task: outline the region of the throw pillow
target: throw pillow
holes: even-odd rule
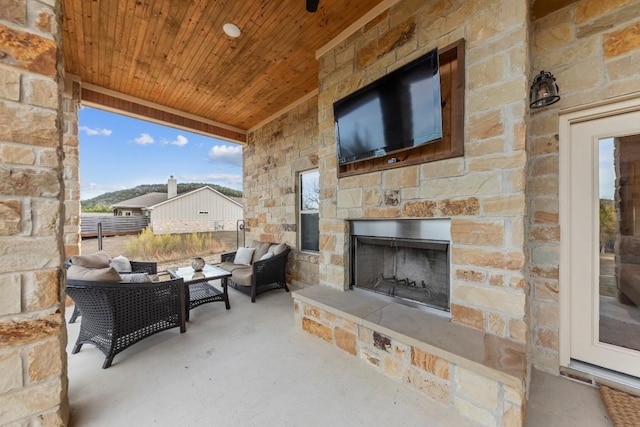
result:
[[[110,266],[115,268],[118,272],[125,273],[131,273],[132,271],[132,267],[130,261],[125,257],[121,255],[111,259],[110,264]]]
[[[280,244],[274,244],[270,246],[269,251],[269,252],[273,252],[275,254],[279,254],[285,251],[287,247],[287,245],[283,243],[278,243]]]
[[[268,252],[258,259],[261,261],[269,259],[273,257],[274,255],[274,253],[272,252]]]
[[[120,274],[122,283],[144,283],[153,281],[152,277],[146,273],[124,273]]]
[[[237,250],[234,260],[234,264],[251,265],[252,258],[255,248],[246,248],[242,247]]]
[[[99,281],[118,282],[122,279],[121,278],[117,271],[113,267],[97,268],[88,268],[72,264],[67,271],[67,278],[74,280]]]
[[[251,247],[255,248],[254,255],[253,253],[252,263],[260,260],[261,257],[268,252],[269,246],[270,248],[271,243],[267,242],[254,242],[255,243],[250,246]]]
[[[87,255],[80,255],[71,257],[71,264],[74,265],[87,268],[94,268],[98,269],[105,268],[109,267],[110,259],[109,255],[102,251],[100,251],[95,253]]]

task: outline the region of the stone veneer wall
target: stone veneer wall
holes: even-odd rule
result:
[[[363,360],[368,366],[400,383],[405,384],[442,405],[448,411],[455,411],[475,424],[490,427],[495,426],[514,427],[523,425],[525,406],[523,384],[522,379],[512,378],[511,385],[505,381],[510,375],[502,375],[499,379],[486,373],[435,355],[420,348],[416,345],[397,339],[355,323],[337,314],[294,299],[294,310],[297,325],[307,332],[317,336],[344,351]]]
[[[300,172],[318,168],[318,149],[317,145],[318,123],[317,97],[313,98],[297,106],[265,125],[249,133],[247,145],[243,148],[243,169],[244,215],[247,244],[254,240],[286,243],[292,248],[287,269],[287,283],[299,286],[318,284],[318,255],[297,250],[298,177]]]
[[[68,421],[66,362],[66,331],[62,298],[64,294],[62,263],[64,255],[63,228],[64,222],[63,143],[62,120],[62,70],[60,46],[60,2],[55,0],[7,0],[0,9],[0,202],[0,352],[0,425],[65,425]]]
[[[532,286],[531,309],[531,344],[533,365],[548,372],[559,372],[559,318],[560,314],[558,274],[559,270],[558,175],[558,155],[559,109],[578,106],[629,93],[640,93],[640,80],[637,75],[640,64],[640,3],[632,0],[603,1],[597,0],[582,0],[534,22],[532,38],[532,74],[544,69],[555,74],[562,98],[560,102],[540,110],[532,110],[528,147],[530,155],[528,180],[529,216],[529,273]]]
[[[79,153],[78,122],[78,111],[80,104],[79,100],[80,96],[79,89],[77,85],[77,90],[65,96],[63,100],[64,121],[63,126],[63,152],[65,217],[64,218],[64,249],[65,257],[69,257],[73,255],[79,255],[81,242],[80,233],[80,215],[81,211],[80,198]]]
[[[319,112],[321,189],[320,284],[344,290],[348,284],[346,219],[450,217],[452,238],[452,278],[451,313],[453,321],[522,343],[527,343],[525,267],[525,235],[526,117],[528,105],[528,2],[524,0],[442,1],[404,0],[384,12],[320,58]],[[332,104],[337,100],[436,47],[442,48],[461,38],[466,39],[465,140],[465,156],[446,160],[338,179]]]

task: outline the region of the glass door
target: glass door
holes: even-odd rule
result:
[[[591,364],[634,376],[640,376],[640,112],[631,112],[570,125],[569,219],[567,224],[570,250],[570,311],[571,359]]]

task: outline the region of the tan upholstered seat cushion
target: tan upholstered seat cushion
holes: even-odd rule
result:
[[[113,267],[99,268],[88,268],[72,264],[67,271],[67,279],[93,281],[104,281],[117,282],[121,281],[121,277],[117,271]]]
[[[79,255],[71,257],[71,264],[81,267],[97,269],[100,269],[109,267],[111,259],[107,253],[103,251],[100,251],[95,253],[87,255]]]
[[[244,267],[236,269],[232,272],[232,279],[237,285],[241,286],[250,287],[252,284],[253,268],[249,267]]]
[[[240,265],[227,261],[220,263],[219,267],[229,272],[232,272],[237,269],[242,268],[246,268],[246,266],[244,265]]]

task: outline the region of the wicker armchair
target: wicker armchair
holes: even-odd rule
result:
[[[160,282],[128,283],[77,280],[67,279],[67,292],[82,312],[80,332],[72,353],[79,352],[83,344],[93,344],[106,355],[102,368],[108,368],[116,355],[137,342],[156,333],[179,326],[181,333],[186,331],[185,318],[184,287],[183,279],[177,279]]]
[[[289,292],[286,282],[286,265],[290,248],[286,245],[285,249],[281,252],[268,259],[262,260],[254,260],[250,266],[233,264],[237,252],[221,253],[221,262],[220,267],[232,273],[232,277],[228,280],[228,284],[234,288],[246,294],[250,295],[252,303],[255,303],[256,296],[264,292],[275,289],[284,289]]]
[[[130,261],[132,269],[132,273],[140,273],[157,274],[157,262]],[[79,307],[76,303],[74,310],[70,319],[68,323],[73,323],[76,321],[77,317],[81,315]],[[65,262],[65,267],[68,268],[71,264],[71,260],[69,257]]]

